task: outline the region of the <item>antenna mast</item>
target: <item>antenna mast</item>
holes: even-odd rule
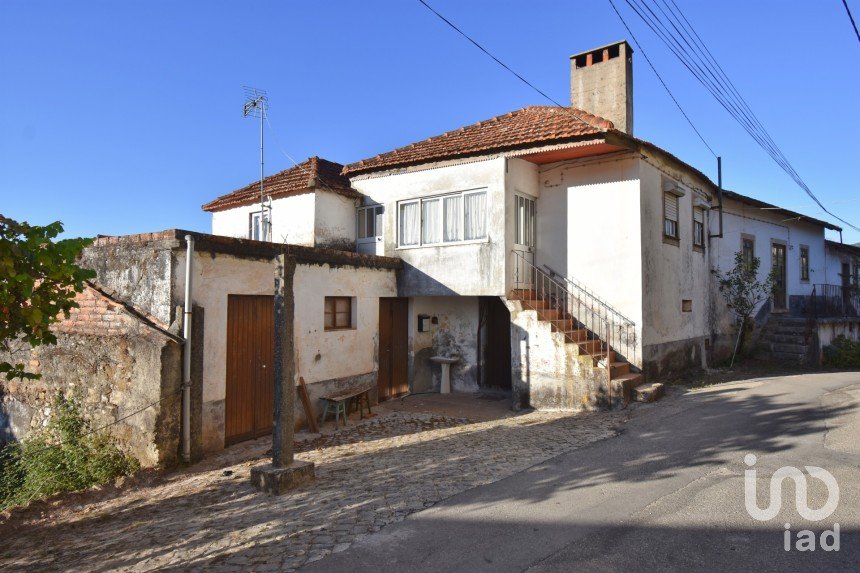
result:
[[[260,210],[260,235],[259,239],[265,241],[271,240],[272,231],[271,212],[271,205],[267,208],[265,200],[264,189],[264,128],[265,116],[268,105],[268,98],[265,90],[244,86],[245,98],[245,102],[243,108],[243,117],[258,117],[260,120]]]

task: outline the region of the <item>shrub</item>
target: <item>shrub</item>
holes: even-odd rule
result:
[[[841,335],[834,339],[832,343],[823,349],[823,359],[824,365],[839,368],[855,368],[860,367],[860,342],[853,341]]]
[[[74,400],[59,393],[55,400],[51,418],[45,429],[19,443],[9,444],[0,453],[0,510],[62,492],[76,491],[96,485],[108,483],[118,477],[131,474],[139,469],[139,462],[122,451],[107,430],[94,431],[92,424],[82,415],[80,405]]]

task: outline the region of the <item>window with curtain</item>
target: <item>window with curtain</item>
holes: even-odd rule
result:
[[[679,239],[678,219],[679,207],[678,196],[672,193],[664,192],[664,235],[670,238]]]
[[[422,244],[435,244],[441,242],[442,234],[441,199],[421,200],[422,210]]]
[[[443,198],[444,212],[444,242],[454,242],[462,240],[462,220],[463,216],[462,203],[462,195],[447,197]]]
[[[398,206],[398,246],[409,246],[449,244],[486,239],[488,235],[487,224],[487,191],[468,191],[464,192],[400,202]]]
[[[486,217],[486,199],[487,201],[486,191],[463,194],[464,204],[464,240],[473,240],[486,238],[487,234]]]
[[[399,204],[399,219],[398,230],[399,244],[405,246],[420,245],[421,225],[420,201],[414,201],[406,203]]]

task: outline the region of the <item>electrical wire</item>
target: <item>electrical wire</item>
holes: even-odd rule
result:
[[[854,229],[860,231],[858,227],[827,209],[796,171],[737,89],[674,0],[663,0],[665,10],[656,0],[652,0],[653,10],[646,0],[625,0],[629,7],[658,37],[690,72],[720,104],[822,210],[831,216]],[[613,1],[608,0],[628,31],[630,30]]]
[[[855,21],[848,5],[847,0],[841,0],[844,6],[847,14],[854,30],[859,43],[860,41],[860,32]]]
[[[648,64],[670,97],[696,134],[715,158],[717,155],[710,145],[706,141],[703,136],[693,123],[665,82],[650,59],[642,46],[638,41],[626,22],[623,18],[612,0],[608,0],[618,16],[637,48],[642,54]]]

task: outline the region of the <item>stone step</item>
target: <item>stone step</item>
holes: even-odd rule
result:
[[[790,328],[792,329],[784,328],[777,328],[773,329],[766,329],[765,332],[769,334],[778,335],[782,335],[805,336],[807,332],[808,332],[806,328]]]
[[[619,377],[630,373],[630,363],[625,361],[625,362],[616,361],[611,363],[611,376],[614,380]]]
[[[548,302],[544,300],[540,299],[521,299],[520,301],[523,307],[528,309],[537,310],[544,309],[548,307]]]
[[[771,357],[773,360],[787,362],[804,362],[808,356],[804,353],[799,353],[777,352],[775,351],[771,353]]]
[[[636,386],[633,390],[633,398],[639,402],[654,402],[664,395],[664,385],[661,383],[646,383]]]
[[[805,345],[807,341],[805,335],[800,336],[796,335],[788,335],[766,334],[764,338],[768,341],[774,343],[794,344]]]
[[[641,373],[627,373],[617,377],[613,376],[611,382],[613,392],[620,392],[624,398],[624,402],[628,403],[634,399],[633,391],[637,386],[641,385],[643,378]]]
[[[786,344],[774,343],[771,347],[772,353],[779,353],[806,355],[808,348],[806,345],[790,344]]]
[[[603,341],[599,340],[588,340],[583,342],[577,343],[584,353],[593,355],[598,353],[603,354],[602,350],[603,348]]]

